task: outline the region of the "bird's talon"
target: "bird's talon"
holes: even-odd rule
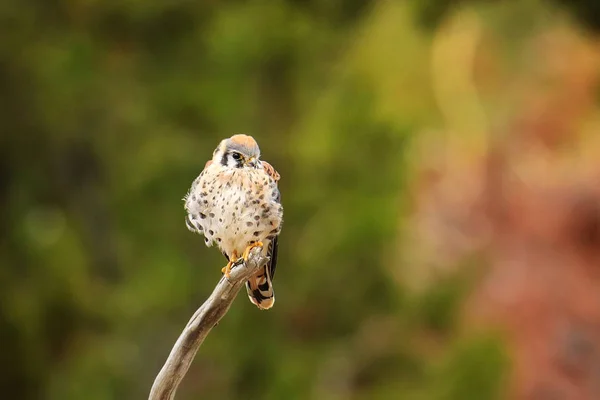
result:
[[[233,262],[228,262],[228,264],[224,267],[223,267],[221,271],[224,275],[225,277],[229,279],[232,265],[233,265]]]
[[[229,261],[226,266],[222,268],[221,272],[224,274],[227,279],[229,279],[231,270],[233,266],[235,266],[237,262],[237,252],[234,251],[231,257],[229,257]]]
[[[244,261],[248,261],[248,258],[251,250],[256,247],[263,247],[263,243],[259,241],[256,242],[247,246],[243,254],[243,257],[242,257]]]

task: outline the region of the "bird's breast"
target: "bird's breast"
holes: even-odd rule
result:
[[[283,209],[278,202],[278,193],[276,182],[261,170],[227,170],[215,173],[208,172],[202,175],[192,195],[196,202],[199,220],[208,245],[215,243],[226,253],[230,254],[234,251],[238,253],[242,252],[248,244],[257,241],[264,241],[278,233],[282,219]]]

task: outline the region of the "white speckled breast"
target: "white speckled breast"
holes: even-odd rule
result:
[[[276,182],[261,168],[254,169],[240,168],[227,168],[214,162],[206,168],[194,182],[185,200],[185,207],[188,213],[188,227],[204,234],[207,247],[216,242],[222,252],[229,256],[235,252],[239,258],[248,245],[257,241],[265,242],[274,238],[280,231],[283,214],[283,209],[280,203],[279,193]]]

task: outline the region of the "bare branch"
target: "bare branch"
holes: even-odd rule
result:
[[[240,264],[232,269],[229,279],[223,276],[208,299],[194,314],[176,342],[167,360],[155,380],[149,396],[149,400],[170,400],[174,399],[177,388],[185,375],[200,346],[210,331],[221,319],[226,313],[243,285],[258,269],[266,264],[269,259],[261,255],[261,248],[254,248],[251,252],[247,263]]]

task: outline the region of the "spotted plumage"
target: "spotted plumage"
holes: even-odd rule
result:
[[[186,224],[190,231],[203,234],[207,246],[217,245],[228,261],[228,265],[222,271],[228,276],[231,264],[241,257],[246,257],[251,247],[262,246],[263,254],[269,257],[269,263],[245,283],[249,298],[259,309],[270,309],[275,301],[272,283],[277,262],[278,238],[281,229],[283,209],[277,184],[280,177],[276,170],[267,162],[260,160],[260,152],[257,142],[249,135],[236,135],[222,141],[213,153],[212,159],[207,162],[203,171],[194,181],[184,200],[187,213]]]

